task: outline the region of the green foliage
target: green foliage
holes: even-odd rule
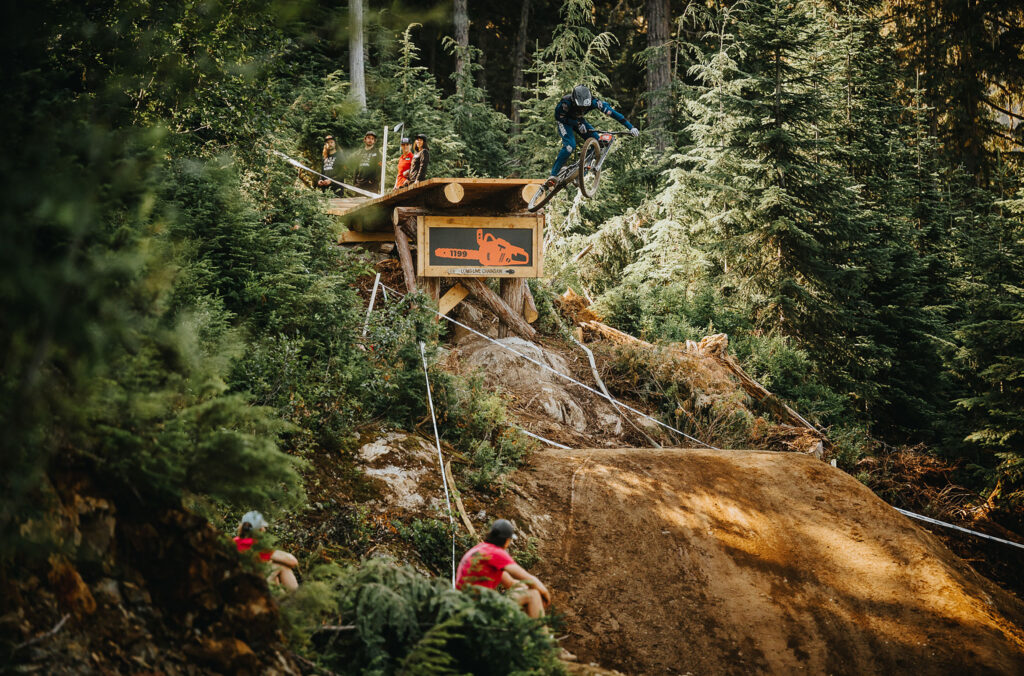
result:
[[[532,620],[513,603],[493,591],[476,588],[471,592],[454,591],[441,579],[424,577],[408,567],[398,566],[386,560],[374,559],[349,568],[323,567],[310,573],[311,581],[282,601],[281,607],[298,647],[312,645],[325,665],[341,674],[390,674],[403,673],[434,674],[481,673],[496,674],[563,674],[557,655],[557,646],[541,621]],[[352,630],[311,636],[320,620],[328,618],[356,628]]]
[[[462,527],[456,522],[450,522],[446,516],[442,519],[414,519],[407,525],[398,526],[398,534],[413,547],[419,556],[421,562],[434,574],[444,578],[451,576],[453,536],[456,565],[464,552],[476,544],[472,538],[463,532]]]
[[[962,280],[962,288],[969,311],[956,328],[958,348],[953,356],[954,372],[965,387],[965,395],[956,402],[966,414],[969,433],[966,440],[988,471],[988,482],[997,501],[1004,501],[1009,507],[1024,504],[1024,485],[1021,468],[1024,464],[1024,316],[1024,218],[1024,198],[999,202],[983,218],[974,220],[969,231],[962,231],[961,250],[968,271]]]
[[[468,456],[473,466],[463,474],[476,489],[493,489],[500,478],[517,467],[535,444],[516,429],[509,426],[506,405],[501,396],[487,390],[480,376],[467,377],[436,373],[431,379],[434,385],[439,427],[443,439],[451,443],[456,450]]]

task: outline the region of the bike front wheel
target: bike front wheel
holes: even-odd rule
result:
[[[541,185],[534,193],[528,203],[527,208],[528,212],[535,212],[549,202],[562,185],[556,185],[549,188]]]
[[[581,148],[580,155],[581,159],[578,180],[580,189],[585,197],[590,198],[596,195],[600,184],[601,172],[600,165],[601,149],[597,140],[591,137],[586,139]]]

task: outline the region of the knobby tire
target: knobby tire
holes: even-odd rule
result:
[[[600,183],[601,171],[600,167],[601,151],[599,142],[591,136],[584,141],[580,151],[580,170],[578,176],[578,182],[580,190],[587,199],[596,196]],[[588,169],[587,164],[594,165]]]
[[[534,212],[548,203],[564,184],[557,184],[549,189],[545,189],[543,185],[534,193],[529,202],[527,208],[528,212]]]

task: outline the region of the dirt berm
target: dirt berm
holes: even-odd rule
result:
[[[1024,674],[1024,604],[959,561],[933,536],[885,504],[853,478],[824,463],[799,454],[744,451],[603,449],[541,452],[517,475],[516,504],[520,526],[537,537],[542,561],[535,570],[555,593],[555,606],[565,615],[565,646],[578,654],[582,663],[595,662],[633,674],[895,674]]]

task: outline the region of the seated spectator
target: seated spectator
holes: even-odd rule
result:
[[[417,134],[415,138],[414,148],[414,152],[408,177],[409,183],[415,183],[426,179],[429,160],[429,152],[427,142],[427,138],[425,134]]]
[[[408,174],[410,170],[413,157],[409,138],[403,137],[400,145],[401,149],[398,161],[396,182],[394,188],[397,189],[402,187],[409,182]]]
[[[278,550],[260,550],[256,552],[261,560],[270,564],[271,572],[267,578],[268,583],[281,585],[291,592],[299,587],[294,571],[298,565],[297,559],[291,554]],[[259,534],[266,531],[267,523],[261,513],[257,511],[250,511],[244,515],[238,528],[237,536],[233,538],[239,552],[249,551],[257,543]]]
[[[327,135],[325,141],[322,151],[322,165],[321,174],[337,180],[342,164],[333,135]],[[327,178],[320,177],[316,183],[317,187],[322,190],[329,191],[337,195],[341,195],[341,187]]]
[[[551,600],[550,593],[543,583],[516,563],[506,550],[516,537],[512,523],[504,518],[493,522],[483,542],[470,549],[461,559],[456,573],[456,588],[461,590],[473,585],[496,589],[500,586],[508,590],[507,595],[521,607],[532,618],[542,617]]]
[[[380,149],[375,147],[376,135],[371,129],[364,136],[364,146],[353,152],[351,162],[353,169],[352,185],[363,190],[375,193],[379,193],[382,159]]]

